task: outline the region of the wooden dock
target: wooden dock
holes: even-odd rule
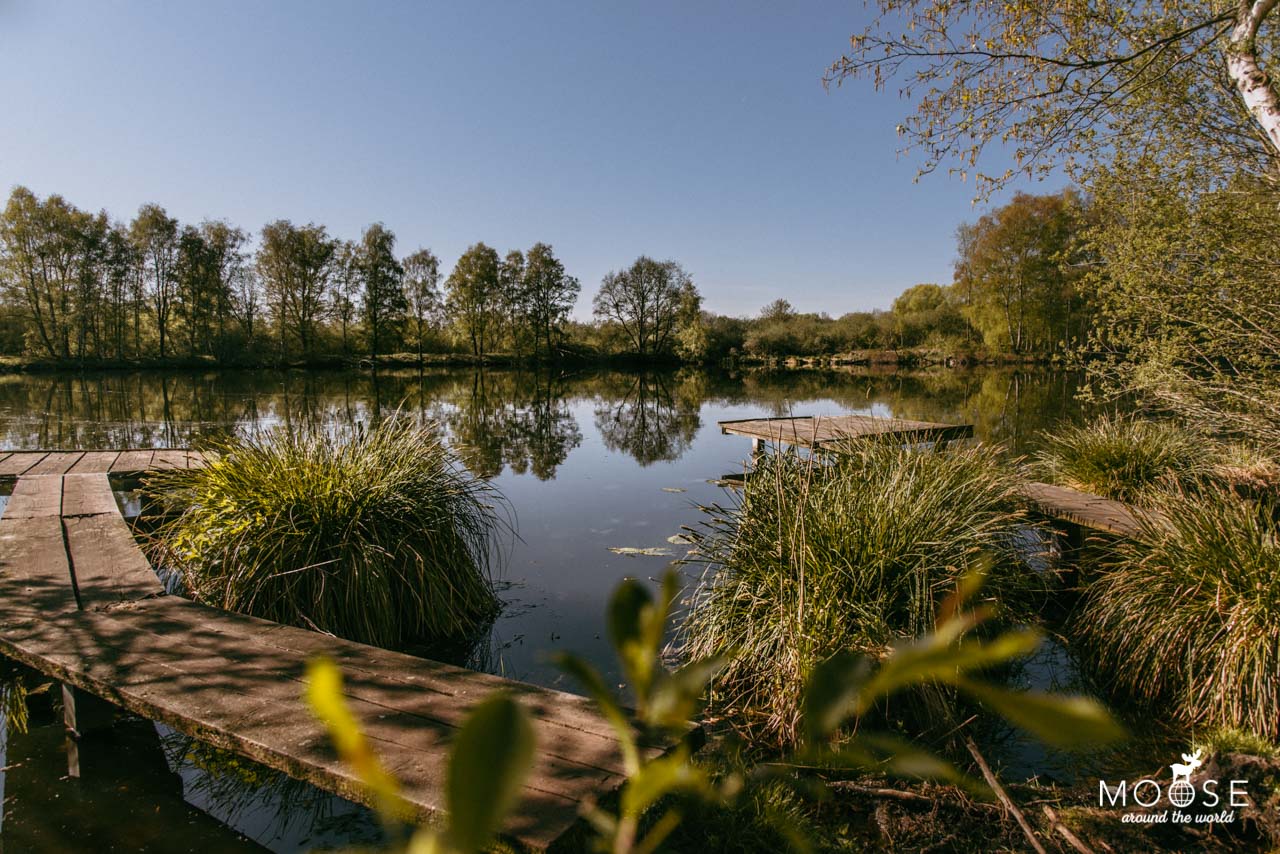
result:
[[[1070,488],[1037,482],[1029,482],[1022,487],[1022,494],[1035,509],[1046,517],[1092,530],[1120,536],[1136,536],[1143,530],[1142,511],[1124,503]]]
[[[205,458],[202,453],[186,449],[149,449],[145,450],[81,450],[69,451],[51,450],[0,452],[0,479],[11,479],[27,476],[102,473],[128,478],[164,469],[197,467],[204,464]]]
[[[108,474],[141,474],[153,468],[200,465],[201,457],[184,451],[68,452],[13,452],[0,457],[7,476],[17,478],[0,526],[0,653],[77,689],[355,801],[374,805],[358,778],[337,759],[323,726],[312,717],[302,699],[306,661],[321,653],[335,660],[343,670],[348,701],[420,819],[428,822],[443,812],[445,759],[454,733],[472,704],[498,688],[513,693],[533,713],[539,754],[518,806],[505,828],[508,836],[537,850],[549,846],[577,821],[580,802],[616,789],[624,780],[621,756],[611,726],[584,698],[204,606],[177,596],[166,595],[116,504]]]
[[[816,448],[839,441],[860,438],[888,439],[905,443],[943,442],[972,437],[973,431],[972,425],[950,425],[938,423],[857,415],[839,415],[835,416],[805,416],[732,420],[718,422],[723,434],[741,435],[753,439],[753,450],[758,450],[761,443]]]
[[[785,444],[813,448],[845,439],[867,436],[911,443],[935,441],[940,442],[973,436],[972,425],[953,425],[849,415],[842,416],[747,419],[718,422],[723,433],[750,437],[753,442],[753,454],[759,452],[762,443]],[[1095,531],[1122,536],[1134,536],[1142,530],[1141,511],[1123,503],[1074,489],[1030,481],[1022,488],[1022,494],[1036,511],[1051,519]],[[751,473],[746,473],[721,475],[720,482],[732,488],[742,488]]]

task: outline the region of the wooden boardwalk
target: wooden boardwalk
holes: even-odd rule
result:
[[[941,441],[972,437],[972,425],[951,425],[864,416],[844,416],[749,419],[718,422],[723,434],[744,435],[753,439],[753,451],[758,451],[762,442],[814,448],[850,437],[868,436],[912,442]],[[1096,531],[1123,536],[1134,536],[1142,530],[1141,511],[1120,502],[1066,487],[1030,481],[1022,488],[1022,494],[1037,511],[1048,518]],[[729,487],[740,488],[751,474],[724,474],[719,480]]]
[[[421,820],[429,821],[444,809],[445,758],[454,733],[471,705],[498,688],[514,693],[534,715],[539,754],[519,805],[507,826],[508,836],[536,849],[547,847],[576,822],[580,802],[616,788],[624,781],[619,746],[607,721],[584,698],[212,608],[166,594],[116,506],[107,472],[142,473],[150,466],[198,465],[199,456],[182,452],[53,452],[7,454],[0,461],[17,480],[0,523],[0,652],[77,689],[360,803],[373,804],[359,780],[336,757],[325,732],[301,700],[306,662],[315,655],[328,655],[342,667],[349,702]]]
[[[1022,494],[1036,510],[1047,517],[1096,531],[1122,536],[1135,536],[1143,530],[1141,511],[1124,503],[1070,488],[1037,482],[1029,482],[1022,487]]]
[[[147,450],[83,450],[67,451],[53,450],[0,452],[0,478],[16,478],[31,475],[59,475],[89,473],[107,473],[119,477],[139,476],[147,472],[167,469],[196,467],[204,464],[204,455],[200,452],[183,449],[151,449]]]
[[[972,425],[951,425],[929,422],[855,415],[806,416],[733,420],[718,422],[723,434],[741,435],[752,438],[754,450],[764,441],[776,445],[785,444],[813,448],[847,439],[868,437],[890,439],[908,443],[947,441],[972,437],[973,433]]]

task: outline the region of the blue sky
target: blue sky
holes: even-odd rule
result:
[[[338,3],[310,2],[48,2],[0,0],[0,101],[6,126],[0,136],[0,189],[20,184],[126,220],[145,202],[156,201],[184,221],[222,217],[253,231],[275,218],[324,223],[338,236],[355,237],[368,222],[383,221],[397,233],[402,253],[428,245],[450,266],[467,245],[481,239],[503,251],[549,241],[584,288],[577,315],[585,318],[601,276],[643,254],[679,260],[690,271],[712,310],[747,315],[780,295],[802,310],[840,312],[888,306],[899,290],[918,281],[949,281],[956,224],[975,217],[971,185],[939,174],[912,183],[918,161],[898,156],[895,127],[909,105],[861,81],[827,92],[820,77],[868,15],[863,3],[563,2]]]

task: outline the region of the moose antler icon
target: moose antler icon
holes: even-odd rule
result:
[[[1198,748],[1193,755],[1183,753],[1182,758],[1185,764],[1175,763],[1170,766],[1173,773],[1173,784],[1180,781],[1188,782],[1192,773],[1204,763],[1201,758],[1202,750]]]

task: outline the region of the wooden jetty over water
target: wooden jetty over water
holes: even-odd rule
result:
[[[0,476],[14,479],[13,491],[0,522],[0,652],[61,682],[69,731],[77,732],[77,692],[84,692],[352,800],[374,805],[358,778],[336,756],[325,731],[302,702],[305,666],[311,656],[327,655],[342,667],[348,702],[421,820],[429,821],[444,810],[446,756],[454,733],[472,704],[498,688],[514,694],[535,717],[538,755],[518,807],[506,825],[507,836],[535,849],[546,848],[576,822],[581,801],[617,788],[625,780],[620,751],[611,726],[585,698],[208,607],[165,592],[117,507],[109,475],[139,476],[156,469],[204,465],[202,455],[178,449],[151,451],[43,451],[0,454]]]
[[[863,438],[897,441],[906,444],[949,441],[973,436],[973,425],[955,425],[854,415],[820,417],[810,416],[732,420],[719,422],[722,433],[751,437],[753,454],[760,453],[764,443],[814,448],[844,440]],[[1132,536],[1141,530],[1140,512],[1123,503],[1070,488],[1037,482],[1029,482],[1023,486],[1023,495],[1038,512],[1051,519],[1092,530],[1122,536]],[[740,486],[748,475],[725,475],[721,480],[729,486]]]
[[[763,443],[814,448],[845,440],[861,438],[889,439],[909,443],[942,442],[972,437],[973,431],[972,425],[950,425],[938,423],[857,415],[805,416],[732,420],[718,422],[723,434],[743,435],[752,439],[754,451],[759,451]]]

